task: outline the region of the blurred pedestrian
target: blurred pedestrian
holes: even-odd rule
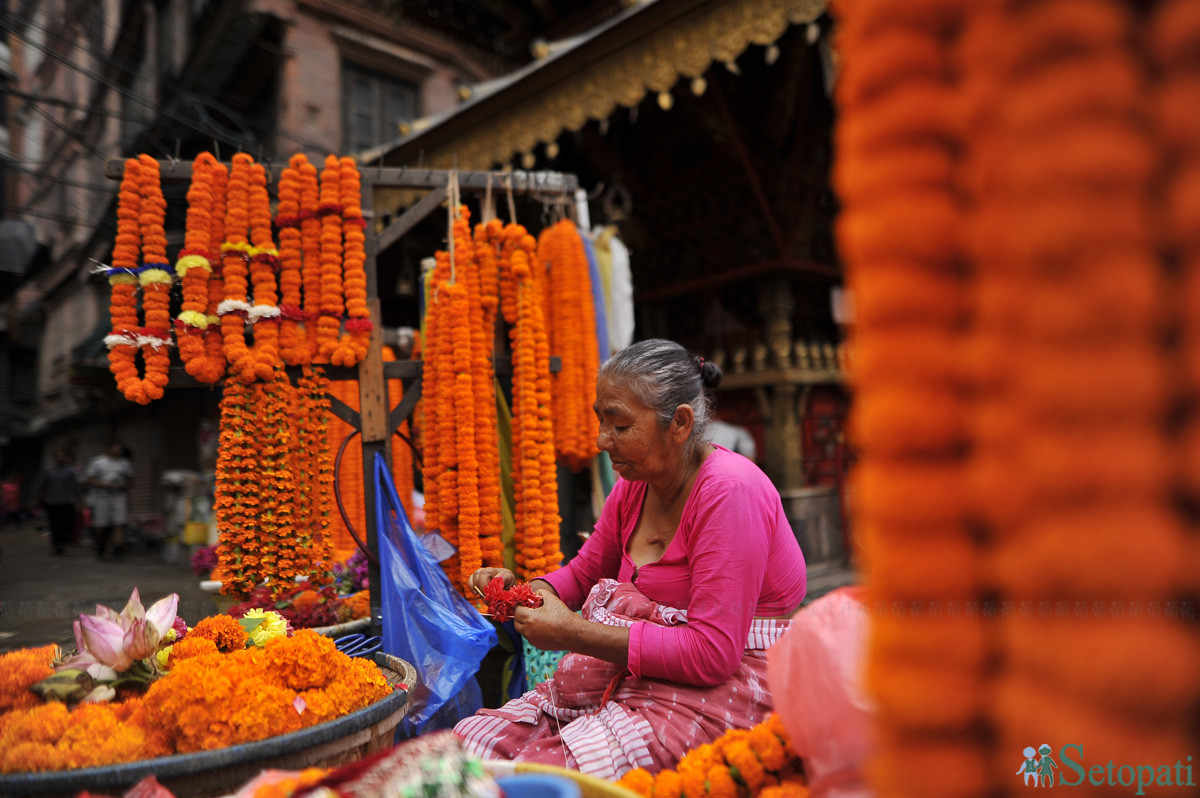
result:
[[[20,479],[16,474],[8,473],[0,483],[0,524],[17,524],[22,520],[20,511],[21,507],[20,495],[21,489]]]
[[[37,495],[45,511],[50,530],[53,552],[57,555],[64,554],[66,545],[71,541],[75,528],[77,507],[81,492],[81,485],[71,453],[66,448],[55,451],[52,462],[40,476]]]
[[[85,470],[84,479],[89,489],[87,500],[92,512],[92,524],[97,556],[103,559],[110,544],[113,557],[118,559],[124,551],[125,530],[129,520],[128,491],[133,479],[133,465],[125,455],[126,448],[118,439],[109,442],[104,453],[92,459]]]

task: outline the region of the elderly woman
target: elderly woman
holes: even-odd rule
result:
[[[654,770],[674,766],[685,752],[718,737],[729,728],[747,728],[763,720],[773,707],[765,678],[766,649],[783,634],[806,592],[806,565],[775,488],[762,471],[747,458],[706,441],[705,430],[721,370],[670,341],[654,339],[633,344],[606,361],[599,372],[595,410],[600,422],[598,447],[610,455],[618,480],[581,552],[564,567],[530,582],[544,600],[540,609],[516,608],[515,628],[539,649],[568,651],[552,679],[496,710],[485,709],[454,727],[470,753],[485,758],[506,758],[560,765],[611,780],[638,766]],[[510,585],[515,576],[506,569],[483,568],[472,575],[471,584],[481,589],[498,574]]]

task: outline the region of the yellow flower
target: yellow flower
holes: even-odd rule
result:
[[[287,621],[276,611],[266,611],[259,608],[254,608],[245,613],[244,618],[249,619],[262,618],[263,620],[250,634],[251,642],[260,647],[264,646],[268,641],[277,637],[287,637]]]
[[[157,663],[159,670],[165,672],[169,670],[169,656],[173,645],[167,645],[166,647],[160,648],[156,654]]]

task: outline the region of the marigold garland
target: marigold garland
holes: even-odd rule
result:
[[[590,271],[583,241],[574,223],[568,219],[562,219],[542,232],[538,245],[537,258],[543,272],[538,275],[539,282],[544,280],[543,311],[549,333],[550,350],[561,358],[561,370],[552,378],[552,395],[556,450],[562,461],[575,471],[585,469],[598,452],[595,443],[598,433],[598,421],[592,409],[595,398],[595,381],[599,366],[599,355]]]
[[[218,567],[222,577],[222,594],[240,596],[249,594],[260,580],[259,540],[256,524],[259,513],[259,498],[255,489],[258,455],[256,420],[253,393],[248,385],[239,380],[226,380],[221,402],[218,450],[215,478],[215,508],[220,534],[217,551]]]
[[[341,210],[343,241],[343,265],[342,288],[346,313],[345,332],[339,340],[337,348],[329,356],[334,365],[353,366],[366,356],[372,327],[367,301],[367,280],[365,270],[365,230],[366,224],[361,205],[361,176],[353,158],[344,156],[338,160],[339,178],[339,203]]]
[[[319,202],[316,212],[321,221],[320,232],[320,303],[317,325],[317,349],[315,362],[330,362],[330,357],[337,348],[344,309],[343,278],[343,229],[341,221],[341,171],[338,157],[328,154],[320,174]]]
[[[166,253],[167,241],[163,227],[166,205],[161,189],[159,164],[154,158],[144,154],[135,159],[127,159],[118,196],[118,226],[111,266],[106,270],[112,291],[110,310],[113,331],[104,339],[109,351],[110,365],[119,389],[128,400],[144,404],[161,397],[169,379],[170,358],[168,348],[171,344],[170,291],[172,279]],[[142,288],[142,304],[145,326],[139,326],[136,295],[139,284]],[[136,359],[140,350],[146,374],[139,377]],[[139,247],[142,263],[138,265]]]
[[[809,794],[801,760],[790,745],[786,731],[776,714],[772,713],[766,720],[748,730],[732,729],[711,743],[699,746],[683,755],[675,769],[665,769],[653,774],[642,767],[628,771],[615,783],[648,798],[755,798],[805,798]]]
[[[188,204],[184,248],[180,251],[175,270],[180,279],[182,299],[180,312],[175,321],[180,356],[188,373],[200,382],[213,385],[224,375],[225,363],[223,350],[210,348],[210,284],[214,270],[220,270],[219,239],[213,240],[214,233],[220,236],[223,229],[223,218],[217,220],[219,206],[223,215],[226,168],[207,152],[202,152],[193,161],[192,180],[187,196]]]
[[[236,153],[233,158],[227,196],[225,242],[222,246],[225,281],[224,299],[218,308],[220,314],[225,353],[234,375],[243,382],[271,379],[279,359],[279,315],[275,273],[280,262],[272,237],[270,209],[264,167],[244,153]],[[245,338],[246,321],[253,326],[253,343],[248,345]]]
[[[515,312],[515,325],[509,329],[513,356],[513,410],[512,433],[514,498],[516,515],[515,557],[518,577],[527,580],[556,569],[561,565],[560,539],[549,364],[549,339],[543,315],[542,289],[536,267],[536,240],[520,225],[508,224],[501,233],[501,307],[508,303]],[[511,283],[502,275],[505,269],[511,270]],[[515,296],[505,299],[505,290],[515,290]]]
[[[303,267],[302,200],[303,166],[309,162],[303,154],[292,155],[287,167],[282,170],[279,183],[277,209],[275,223],[279,230],[279,247],[280,269],[279,283],[280,295],[279,303],[281,316],[279,325],[280,351],[285,363],[295,366],[311,363],[312,356],[304,326],[306,319],[303,308]]]
[[[494,333],[499,307],[499,290],[498,247],[503,225],[495,218],[484,224],[475,225],[474,248],[478,288],[471,287],[470,306],[471,310],[474,394],[475,398],[476,446],[479,474],[480,532],[480,554],[483,564],[490,567],[503,567],[504,561],[502,530],[500,467],[497,408],[495,390],[495,372],[492,357]]]

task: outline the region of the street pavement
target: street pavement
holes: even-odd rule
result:
[[[120,612],[136,586],[145,606],[173,593],[180,594],[179,614],[190,626],[217,611],[212,596],[199,588],[200,579],[191,572],[188,549],[180,546],[173,562],[168,560],[166,550],[150,550],[144,545],[136,545],[118,560],[97,558],[89,538],[68,546],[63,556],[54,555],[44,524],[35,521],[0,527],[0,652],[57,642],[66,649],[74,649],[73,621],[82,613],[91,614],[98,602]]]

